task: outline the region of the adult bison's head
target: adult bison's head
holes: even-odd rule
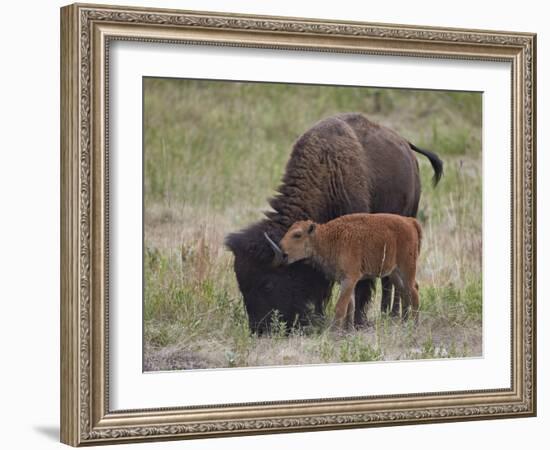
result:
[[[281,264],[281,256],[265,236],[267,235],[272,242],[278,242],[284,233],[268,221],[262,221],[242,231],[228,235],[225,240],[226,246],[234,253],[234,268],[238,284],[243,297],[251,331],[261,333],[268,330],[273,321],[274,312],[278,314],[278,319],[286,322],[288,327],[297,323],[307,325],[315,315],[322,315],[324,305],[330,294],[331,284],[322,273],[307,264],[300,262],[289,266]]]

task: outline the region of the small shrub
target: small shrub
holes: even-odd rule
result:
[[[277,339],[281,339],[286,337],[288,332],[287,323],[283,320],[281,315],[278,310],[274,310],[272,314],[269,329],[269,335],[273,338]]]
[[[339,355],[340,356],[339,360],[343,362],[358,362],[377,361],[381,360],[383,355],[381,350],[379,348],[372,346],[364,340],[362,336],[357,334],[350,337],[345,338],[343,342],[340,344]]]

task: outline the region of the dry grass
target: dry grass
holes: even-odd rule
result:
[[[318,363],[478,356],[482,353],[481,139],[481,101],[480,94],[213,82],[150,79],[145,81],[145,235],[144,250],[145,300],[144,304],[145,370],[159,370]],[[345,335],[330,334],[323,325],[289,329],[274,316],[272,335],[261,337],[250,335],[240,293],[232,269],[232,256],[223,246],[223,236],[258,219],[281,176],[294,140],[315,121],[340,111],[360,111],[393,128],[413,142],[437,152],[445,162],[445,175],[436,190],[430,186],[431,166],[419,156],[423,187],[419,216],[425,230],[418,275],[421,291],[421,320],[417,328],[379,315],[379,291],[369,311],[369,326]],[[333,313],[334,298],[327,308],[327,321]]]

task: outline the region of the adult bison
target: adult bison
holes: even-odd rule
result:
[[[251,331],[262,332],[268,327],[275,309],[284,321],[291,325],[297,320],[302,324],[307,324],[312,313],[321,315],[331,292],[332,284],[321,271],[303,261],[289,266],[274,264],[276,254],[265,235],[278,242],[294,222],[309,219],[321,224],[343,215],[358,212],[379,213],[384,212],[416,217],[420,196],[420,184],[418,164],[414,151],[423,154],[429,159],[434,171],[434,186],[440,180],[444,164],[435,154],[412,145],[393,131],[375,123],[358,113],[345,113],[324,119],[303,134],[295,143],[277,195],[268,201],[273,210],[265,213],[266,218],[226,237],[226,246],[234,253],[234,269],[248,315]],[[370,301],[373,280],[365,280],[358,283],[355,290],[356,311],[355,322],[360,325],[364,321],[363,307]],[[389,279],[383,278],[382,310],[389,311],[392,287]],[[392,312],[398,314],[400,301],[396,295]]]

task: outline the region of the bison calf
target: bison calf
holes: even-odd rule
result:
[[[392,282],[400,291],[403,301],[403,313],[406,318],[410,308],[415,321],[418,317],[419,301],[418,286],[416,282],[416,268],[422,234],[420,225],[416,219],[392,214],[374,214],[358,213],[339,217],[324,224],[317,224],[309,220],[296,222],[290,227],[280,242],[284,262],[288,264],[308,258],[331,279],[341,284],[340,294],[336,305],[335,318],[337,327],[353,324],[355,305],[354,291],[357,283],[362,280],[388,276]]]

